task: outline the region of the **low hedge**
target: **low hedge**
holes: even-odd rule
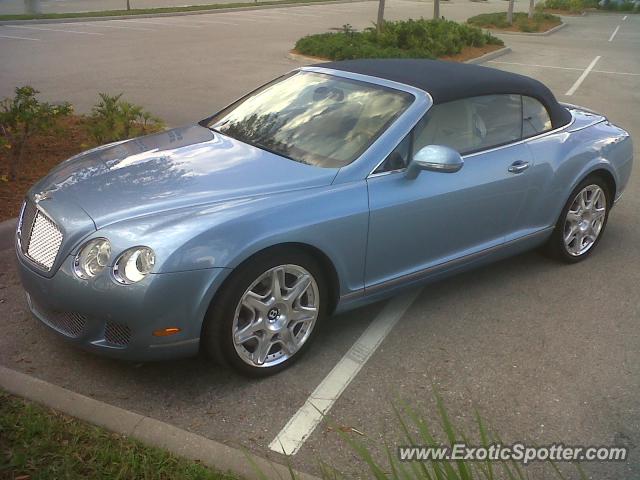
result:
[[[640,12],[640,3],[632,1],[624,1],[619,3],[615,1],[605,0],[602,5],[596,0],[544,0],[535,7],[540,11],[545,9],[562,11],[566,11],[572,13],[580,13],[587,9],[596,9],[609,11],[636,12]]]
[[[507,21],[507,16],[506,12],[490,13],[477,15],[468,19],[468,23],[477,27],[488,28],[505,29],[513,27],[518,30],[524,32],[537,32],[546,30],[562,23],[560,17],[539,11],[534,13],[533,18],[529,19],[527,13],[517,12],[513,14],[513,23],[511,26]]]
[[[459,54],[465,46],[482,47],[488,44],[495,45],[503,45],[502,41],[476,27],[447,20],[410,20],[385,22],[382,32],[378,32],[375,28],[368,28],[361,32],[353,30],[348,24],[339,32],[318,34],[306,36],[297,41],[294,50],[302,54],[336,60],[363,58],[434,58]]]

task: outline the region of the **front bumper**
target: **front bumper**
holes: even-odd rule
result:
[[[32,314],[67,341],[85,349],[111,357],[137,361],[149,361],[197,355],[203,318],[214,293],[226,276],[228,270],[221,268],[202,269],[183,272],[151,274],[138,284],[124,286],[114,282],[107,270],[97,277],[88,281],[80,279],[72,271],[72,256],[67,257],[55,274],[48,278],[35,271],[18,250],[18,270]],[[167,337],[155,337],[152,332],[167,327],[179,327],[181,332]]]

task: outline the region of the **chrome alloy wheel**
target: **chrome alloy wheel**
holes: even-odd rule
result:
[[[595,184],[591,184],[582,189],[575,197],[567,213],[564,226],[563,236],[565,248],[569,254],[576,257],[584,254],[594,245],[602,230],[606,216],[607,208],[607,200],[606,195],[602,188]]]
[[[296,265],[287,264],[271,268],[254,281],[244,293],[236,308],[232,329],[234,347],[240,358],[249,365],[259,367],[271,367],[281,363],[292,357],[304,344],[310,336],[318,317],[320,301],[319,289],[315,279],[306,269]]]

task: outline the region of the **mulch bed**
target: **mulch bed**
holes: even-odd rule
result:
[[[508,27],[504,28],[497,27],[494,25],[490,25],[486,27],[497,32],[502,31],[514,32],[529,33],[543,33],[561,24],[561,22],[550,20],[546,20],[539,23],[539,29],[528,32],[523,32],[518,25],[514,21],[514,24]],[[529,26],[534,28],[535,22],[529,21]]]
[[[460,53],[452,56],[441,57],[440,60],[463,62],[473,59],[494,51],[504,48],[503,45],[487,44],[481,47],[468,46],[464,47]]]
[[[44,176],[55,166],[62,161],[92,146],[83,125],[86,120],[81,116],[72,116],[67,118],[60,120],[59,131],[32,137],[27,143],[23,156],[23,164],[19,166],[18,177],[15,181],[8,180],[9,160],[8,151],[0,148],[0,221],[16,217],[18,215],[25,194],[36,181]]]

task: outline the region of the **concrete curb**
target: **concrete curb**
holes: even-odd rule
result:
[[[496,58],[511,52],[512,51],[510,47],[504,47],[504,48],[484,54],[484,55],[465,61],[464,63],[476,64],[485,62]],[[308,56],[290,51],[286,56],[289,59],[297,62],[314,63],[326,63],[332,61],[326,59]]]
[[[499,57],[511,52],[512,51],[510,47],[503,47],[502,49],[496,50],[488,53],[476,58],[465,61],[464,63],[475,64],[479,64]]]
[[[327,63],[332,61],[327,59],[317,57],[313,57],[293,52],[294,51],[289,51],[286,55],[287,58],[294,61],[312,64],[319,63]]]
[[[495,30],[488,29],[486,30],[492,34],[497,35],[504,35],[527,36],[547,36],[552,34],[563,28],[565,28],[568,24],[564,22],[551,29],[544,32],[533,32],[529,33],[525,32],[514,32]]]
[[[14,237],[17,224],[17,218],[13,218],[5,221],[0,222],[0,251],[8,249],[13,247],[14,243]]]
[[[251,461],[269,478],[276,478],[280,479],[291,478],[288,468],[282,465],[181,429],[168,424],[76,393],[22,373],[0,366],[0,387],[13,394],[20,396],[117,433],[137,439],[147,444],[167,450],[173,454],[193,460],[198,460],[221,471],[230,471],[247,479],[262,479],[253,469]],[[319,480],[318,477],[294,471],[296,478],[307,480]]]
[[[300,3],[292,3],[257,6],[253,6],[230,8],[221,8],[204,10],[177,12],[151,13],[147,14],[87,17],[58,18],[21,20],[0,20],[0,25],[43,24],[68,23],[88,22],[145,18],[168,17],[209,14],[234,12],[239,11],[244,11],[265,10],[296,7],[352,3],[360,3],[374,0],[331,0],[324,1]]]

